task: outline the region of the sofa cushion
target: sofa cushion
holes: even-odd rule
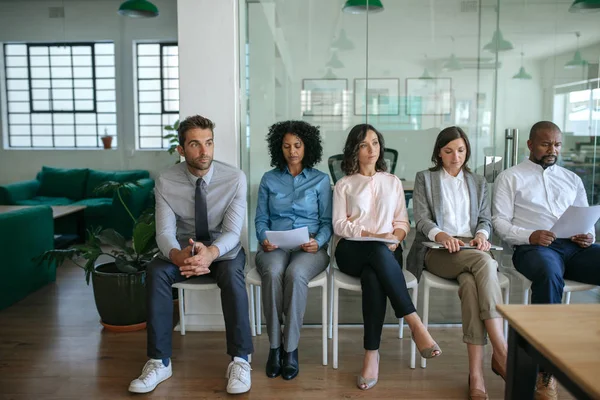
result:
[[[40,196],[36,196],[30,199],[24,200],[15,201],[17,205],[31,205],[29,206],[37,205],[60,206],[69,205],[73,204],[73,200],[65,197],[56,197]]]
[[[83,205],[87,207],[84,211],[85,216],[103,216],[109,218],[111,214],[112,210],[112,198],[94,198],[90,199],[84,199],[77,202],[72,205]]]
[[[66,197],[75,200],[79,200],[83,198],[85,190],[85,186],[89,169],[68,169],[47,167],[43,166],[40,178],[40,188],[38,193],[40,196],[57,197]]]
[[[94,189],[103,183],[109,181],[123,182],[130,181],[134,181],[150,177],[148,171],[141,170],[121,171],[103,171],[90,169],[89,172],[85,193],[85,198],[99,198],[108,197],[112,198],[113,194],[107,192],[98,194],[94,193]]]

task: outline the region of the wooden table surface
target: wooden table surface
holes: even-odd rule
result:
[[[557,367],[563,371],[567,376],[593,398],[600,398],[600,304],[574,304],[568,305],[554,304],[552,305],[498,305],[497,308],[501,315],[508,320],[509,324],[538,351]]]
[[[53,219],[55,219],[77,212],[86,208],[86,206],[82,205],[68,205],[66,206],[51,206],[53,214]],[[22,206],[14,205],[0,205],[0,213],[13,211],[31,207],[35,207],[37,206],[20,205]]]

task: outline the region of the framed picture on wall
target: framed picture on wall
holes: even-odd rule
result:
[[[361,78],[354,80],[354,115],[376,115],[380,116],[389,115],[398,115],[400,110],[399,103],[399,78],[371,78],[367,79]]]
[[[347,79],[303,79],[302,83],[301,100],[301,110],[303,116],[342,116],[346,108],[348,83]]]
[[[407,100],[406,111],[407,115],[413,115],[412,113],[418,112],[418,115],[447,115],[451,114],[452,108],[452,82],[451,78],[430,78],[426,79],[418,78],[406,78],[406,90]],[[414,107],[412,103],[418,103],[420,107]]]

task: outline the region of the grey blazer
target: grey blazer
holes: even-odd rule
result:
[[[443,210],[444,205],[442,196],[441,179],[444,170],[434,171],[425,170],[417,173],[413,193],[413,209],[416,226],[416,236],[407,258],[407,269],[419,279],[423,270],[425,255],[428,249],[422,243],[430,240],[427,235],[431,229],[437,227],[444,231]],[[470,226],[473,237],[478,230],[485,230],[491,238],[492,229],[490,205],[487,183],[484,177],[464,171],[464,175],[470,197]]]

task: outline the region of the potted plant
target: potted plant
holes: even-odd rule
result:
[[[113,137],[108,134],[108,130],[106,127],[104,130],[104,134],[101,138],[103,145],[104,149],[111,149],[112,147],[112,143]]]
[[[173,125],[168,125],[164,126],[164,129],[169,132],[171,132],[163,136],[163,139],[168,139],[170,147],[166,150],[171,154],[175,153],[176,149],[179,144],[178,134],[177,132],[180,122],[178,119]],[[181,161],[178,152],[177,154],[178,157],[176,163],[178,163]]]
[[[88,231],[85,242],[63,250],[56,249],[47,251],[38,259],[55,261],[59,264],[68,259],[84,270],[86,282],[89,286],[91,277],[96,305],[103,326],[109,330],[128,331],[144,329],[146,324],[146,266],[158,253],[155,237],[154,209],[147,210],[136,220],[123,199],[138,182],[121,182],[108,181],[96,188],[94,192],[116,192],[121,203],[134,222],[132,242],[128,242],[122,235],[113,229],[103,229],[99,227]],[[110,257],[112,261],[98,263],[98,258],[104,255]]]

